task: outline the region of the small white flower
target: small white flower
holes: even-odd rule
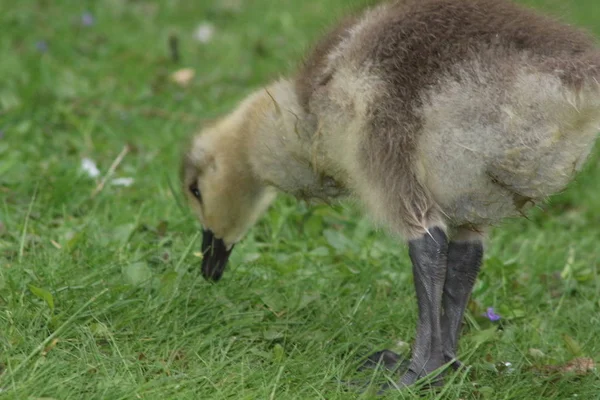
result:
[[[130,177],[125,177],[123,178],[117,178],[112,180],[111,183],[112,185],[117,186],[129,187],[130,186],[134,183],[134,179]]]
[[[94,178],[98,177],[100,174],[100,172],[97,167],[94,161],[88,158],[84,158],[83,160],[82,158],[81,168],[87,173],[89,177]]]
[[[210,42],[214,35],[215,30],[213,25],[207,22],[203,22],[199,24],[194,32],[194,38],[201,43],[206,43]]]
[[[514,373],[515,371],[514,367],[513,369],[513,364],[510,362],[505,362],[503,363],[506,368],[506,373],[509,374]]]

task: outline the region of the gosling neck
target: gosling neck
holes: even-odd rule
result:
[[[264,185],[271,186],[301,198],[319,198],[330,197],[323,191],[325,173],[314,168],[315,152],[312,140],[316,127],[316,119],[300,107],[293,83],[283,80],[275,83],[251,95],[246,106],[244,121],[248,131],[247,141],[248,161],[253,172]]]

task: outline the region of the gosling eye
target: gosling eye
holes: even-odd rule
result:
[[[196,199],[200,202],[202,201],[202,197],[199,189],[197,183],[192,183],[189,187],[190,192],[193,194]]]

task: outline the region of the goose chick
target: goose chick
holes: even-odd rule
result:
[[[402,0],[382,3],[343,21],[317,44],[293,78],[280,80],[248,96],[236,110],[194,137],[184,157],[182,172],[184,190],[204,229],[202,272],[206,278],[219,280],[231,250],[267,208],[277,189],[304,198],[330,199],[347,195],[354,196],[377,223],[408,243],[418,304],[417,335],[410,366],[398,384],[408,385],[455,360],[462,317],[482,261],[486,229],[504,218],[521,215],[531,206],[564,189],[582,167],[595,142],[600,121],[600,52],[591,38],[583,32],[503,0]]]

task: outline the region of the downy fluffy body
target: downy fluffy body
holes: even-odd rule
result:
[[[434,225],[465,232],[478,232],[506,217],[521,215],[526,208],[565,188],[582,166],[594,143],[600,123],[600,53],[593,40],[585,33],[502,0],[403,0],[384,3],[343,21],[317,44],[294,77],[276,82],[250,95],[234,112],[196,136],[184,162],[184,188],[197,181],[203,202],[191,201],[203,224],[229,245],[236,243],[266,208],[276,188],[303,198],[332,198],[348,194],[355,196],[378,223],[407,239],[418,237]]]

